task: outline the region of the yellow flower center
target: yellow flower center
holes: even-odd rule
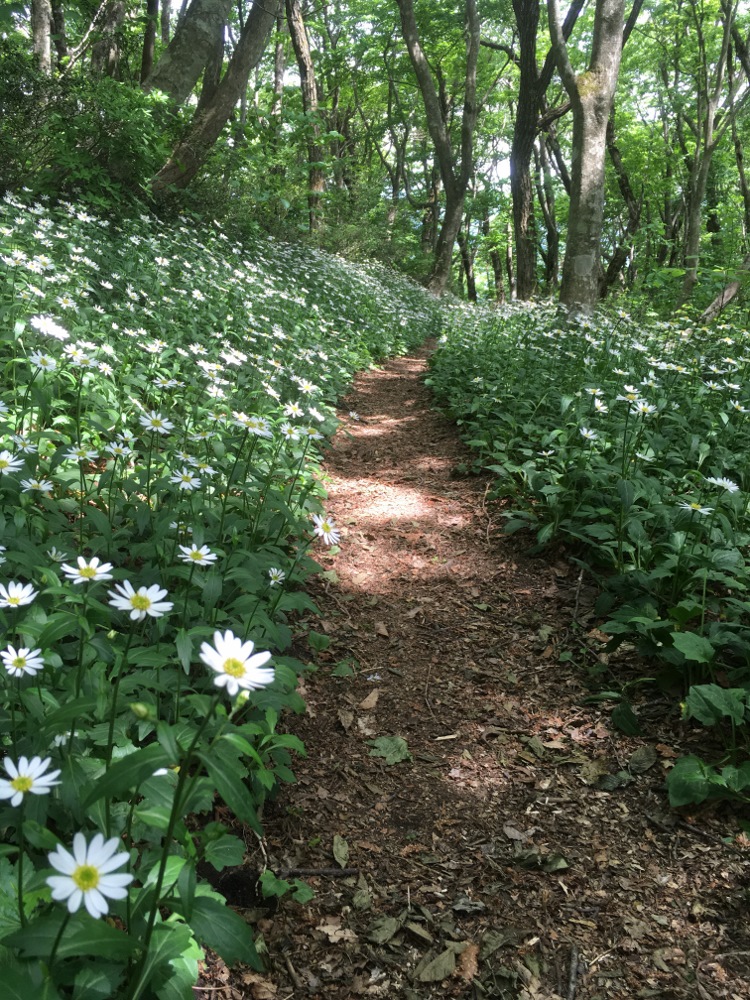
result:
[[[71,876],[76,885],[81,891],[86,892],[96,888],[100,880],[100,875],[98,870],[95,866],[89,865],[79,865],[74,871]]]
[[[133,608],[140,611],[147,611],[151,606],[151,600],[145,594],[136,593],[131,597],[130,601]]]
[[[10,781],[11,786],[16,792],[25,793],[29,792],[32,788],[33,782],[31,778],[23,775],[20,775]]]
[[[8,460],[2,459],[0,459],[0,469],[4,469],[8,468],[10,464]]]
[[[27,662],[26,657],[18,656],[11,661],[13,667],[17,669],[25,669]]]
[[[18,606],[20,603],[20,598],[16,596],[12,595],[8,597],[8,604],[12,606]]]
[[[78,570],[80,576],[88,579],[92,579],[96,577],[97,571],[95,567],[91,566],[84,566]]]
[[[192,550],[189,554],[190,558],[198,562],[203,560],[203,554],[198,550]]]
[[[223,669],[225,673],[233,677],[238,678],[244,676],[245,672],[245,667],[242,661],[231,657],[224,661],[223,665]]]

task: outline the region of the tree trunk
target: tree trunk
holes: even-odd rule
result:
[[[57,55],[57,63],[58,69],[62,68],[64,62],[68,55],[68,49],[66,36],[64,10],[62,0],[52,0],[51,4],[53,36],[52,40],[54,44]]]
[[[52,71],[51,46],[52,8],[50,0],[32,0],[31,11],[32,46],[38,69],[42,74],[50,76]]]
[[[446,203],[442,226],[438,237],[433,268],[428,281],[428,288],[438,296],[448,287],[452,270],[453,249],[461,224],[466,193],[473,171],[473,139],[478,113],[476,90],[476,76],[480,37],[480,25],[475,0],[465,0],[466,25],[465,34],[466,57],[464,80],[464,100],[461,120],[460,149],[457,155],[453,150],[448,122],[450,111],[438,90],[433,73],[422,48],[412,0],[397,0],[400,13],[403,35],[424,104],[428,127],[446,197]]]
[[[613,110],[608,121],[606,138],[609,155],[616,174],[619,188],[628,211],[628,220],[625,231],[610,260],[602,282],[600,293],[602,298],[606,296],[628,262],[631,254],[633,238],[639,227],[640,223],[642,204],[635,198],[629,178],[624,166],[619,148],[616,142]]]
[[[157,197],[164,197],[170,187],[185,188],[200,169],[246,87],[250,74],[261,59],[280,6],[280,0],[255,0],[225,73],[210,105],[194,118],[187,134],[175,148],[169,160],[151,182],[152,193]]]
[[[493,274],[495,291],[495,300],[500,303],[505,302],[505,295],[502,260],[497,246],[492,242],[490,221],[489,214],[486,212],[482,222],[482,232],[486,240],[489,244],[489,258]]]
[[[231,0],[192,0],[183,18],[179,21],[173,38],[166,50],[161,55],[155,67],[142,86],[147,92],[157,89],[167,94],[174,104],[181,105],[186,101],[199,79],[217,44],[217,38],[222,37],[231,7]]]
[[[738,276],[726,285],[701,316],[701,323],[707,323],[713,321],[722,311],[736,296],[747,281],[743,282],[740,275],[747,275],[750,270],[750,253],[743,260],[738,269]]]
[[[118,74],[121,51],[121,36],[126,14],[126,7],[125,0],[110,0],[105,9],[100,35],[92,47],[91,60],[91,71],[94,78],[109,77],[116,78]]]
[[[300,5],[298,0],[286,0],[287,21],[299,72],[303,110],[308,119],[308,133],[309,189],[308,193],[309,225],[311,232],[321,227],[320,203],[325,187],[325,176],[322,165],[325,154],[320,141],[321,132],[318,117],[318,96],[314,69],[307,32]]]
[[[210,105],[219,87],[224,59],[224,40],[223,31],[215,39],[214,48],[207,61],[203,75],[201,91],[196,110],[196,116]]]
[[[460,250],[464,273],[466,280],[467,297],[469,301],[476,303],[477,299],[476,283],[474,269],[474,257],[469,246],[466,232],[460,227],[457,236],[457,240]]]
[[[157,23],[159,16],[159,0],[146,0],[146,22],[143,45],[140,75],[140,81],[142,85],[151,73],[153,66],[157,28]]]
[[[171,0],[161,0],[160,11],[160,22],[161,40],[164,47],[168,46],[170,42],[171,14]]]
[[[271,107],[271,114],[279,115],[282,109],[284,78],[286,67],[285,38],[286,28],[286,20],[280,15],[276,22],[276,38],[274,56],[274,70],[273,99]]]
[[[515,297],[516,286],[513,263],[514,259],[513,248],[513,236],[512,225],[509,221],[507,228],[506,261],[506,272],[508,277],[509,293],[510,301]]]
[[[573,312],[592,312],[598,299],[604,197],[606,130],[618,77],[623,40],[625,0],[597,0],[590,63],[584,74],[576,75],[571,65],[559,17],[558,0],[548,0],[550,31],[553,49],[561,76],[572,105],[573,127],[570,206],[560,300]]]

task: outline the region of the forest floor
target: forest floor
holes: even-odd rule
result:
[[[266,973],[208,967],[205,996],[254,1000],[465,997],[516,1000],[602,1000],[649,997],[747,1000],[750,995],[750,845],[726,806],[680,815],[669,810],[664,787],[665,772],[695,737],[677,716],[676,699],[652,694],[639,708],[645,736],[628,738],[612,730],[607,705],[585,703],[596,675],[638,676],[627,652],[608,657],[591,607],[596,594],[564,555],[529,558],[520,539],[503,535],[500,508],[487,503],[488,479],[460,475],[470,459],[454,427],[435,410],[424,380],[429,348],[360,375],[343,407],[360,415],[344,420],[326,460],[328,511],[342,530],[341,551],[317,555],[327,569],[312,591],[323,617],[310,625],[332,641],[303,685],[308,712],[287,724],[305,742],[309,756],[295,761],[298,783],[283,788],[264,816],[267,864],[282,875],[299,873],[317,893],[304,907],[284,897],[274,912],[257,908],[244,910],[263,940]],[[247,863],[255,870],[265,861],[256,845]]]

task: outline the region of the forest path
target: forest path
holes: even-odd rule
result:
[[[455,428],[436,412],[424,380],[429,348],[359,375],[344,406],[360,415],[345,420],[326,459],[328,512],[343,532],[340,552],[316,551],[326,570],[313,593],[323,618],[309,623],[332,641],[303,685],[308,712],[288,724],[305,742],[309,756],[294,763],[299,783],[285,787],[264,816],[269,866],[276,871],[355,869],[352,875],[303,875],[317,893],[308,907],[283,899],[277,912],[257,923],[268,949],[266,974],[244,974],[241,996],[263,1000],[286,998],[420,1000],[434,996],[551,999],[748,997],[748,929],[742,918],[741,854],[692,831],[667,810],[662,779],[677,736],[659,714],[647,738],[629,739],[611,733],[605,707],[585,705],[587,666],[596,665],[596,632],[586,640],[591,596],[570,564],[530,559],[487,513],[485,479],[455,476],[468,457]],[[410,757],[396,762],[372,753],[406,750]],[[584,628],[570,629],[575,613]]]

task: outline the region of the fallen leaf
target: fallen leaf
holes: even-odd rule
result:
[[[317,927],[318,930],[325,934],[331,943],[357,940],[357,935],[350,929],[341,927],[341,917],[330,916],[323,919]]]
[[[276,985],[266,979],[255,973],[250,972],[243,974],[242,979],[243,985],[249,988],[250,992],[247,994],[248,1000],[275,1000],[277,993],[277,989]]]
[[[354,721],[354,713],[351,711],[343,709],[338,709],[338,719],[344,730],[347,731],[352,725]]]
[[[368,742],[373,748],[370,752],[370,756],[384,758],[386,764],[390,765],[407,760],[412,759],[406,742],[402,737],[394,736],[382,736]]]
[[[479,946],[473,943],[469,943],[459,957],[456,971],[458,976],[468,982],[471,982],[477,974],[478,970],[478,964]]]
[[[378,944],[383,944],[388,942],[399,930],[401,926],[400,922],[396,918],[389,916],[384,916],[376,919],[368,928],[366,935],[367,939],[372,942]]]
[[[389,632],[385,623],[381,622],[377,622],[375,625],[375,630],[376,634],[385,637],[389,637]]]
[[[651,745],[644,745],[633,752],[628,761],[628,768],[632,774],[639,774],[644,773],[650,769],[657,760],[657,752]]]
[[[456,964],[456,957],[455,952],[451,949],[446,949],[433,959],[425,964],[421,969],[417,966],[418,971],[416,977],[420,982],[439,982],[447,978],[453,974]]]
[[[334,858],[341,868],[345,868],[349,859],[350,852],[347,841],[336,833],[333,838],[333,846],[332,851]]]
[[[375,688],[359,703],[358,708],[364,711],[370,711],[376,707],[379,697],[379,689]]]

